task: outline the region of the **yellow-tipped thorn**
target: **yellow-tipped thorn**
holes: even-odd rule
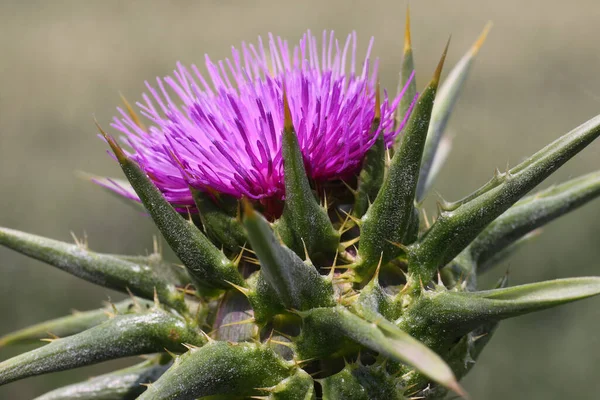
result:
[[[200,332],[207,341],[207,342],[211,343],[215,341],[212,337],[210,337],[207,333],[202,330],[200,330]]]
[[[241,200],[242,207],[244,212],[244,217],[249,218],[255,217],[256,212],[255,211],[251,203],[246,197],[242,197]]]
[[[163,348],[166,353],[170,355],[173,360],[176,360],[178,357],[178,355],[172,352],[166,348]]]
[[[252,264],[256,265],[260,265],[260,261],[256,258],[251,257],[247,256],[244,256],[243,259],[245,261]]]
[[[342,180],[341,179],[342,184],[344,184],[349,191],[354,195],[356,195],[358,193],[357,190],[356,190],[349,185],[346,181]]]
[[[471,49],[471,52],[472,56],[478,55],[477,54],[484,43],[493,25],[492,21],[489,21],[485,26],[482,32],[475,43],[473,45]]]
[[[154,287],[154,297],[153,295],[154,307],[156,308],[160,308],[160,303],[156,287]]]
[[[449,37],[439,62],[435,71],[434,76],[429,84],[436,89],[439,83],[444,64],[449,46],[451,38],[452,37]]]
[[[283,98],[284,116],[284,131],[287,132],[294,132],[293,122],[292,119],[291,112],[288,101],[286,89],[285,85],[284,84],[282,94]]]
[[[130,117],[137,126],[141,129],[145,131],[146,131],[146,128],[137,114],[133,109],[122,93],[119,93],[121,100],[125,106],[126,110]]]
[[[162,248],[159,240],[157,236],[155,235],[153,235],[153,254],[155,254],[161,256],[162,254]]]
[[[306,244],[303,238],[301,238],[301,240],[303,245],[305,256],[305,261],[304,259],[305,264],[307,262],[311,264],[312,264],[312,262],[309,255],[306,245]]]
[[[137,299],[128,287],[126,287],[126,289],[133,303],[136,310],[141,311],[142,308],[137,300]]]
[[[429,220],[428,215],[425,209],[423,207],[421,210],[425,227],[428,230],[431,226],[431,224]]]
[[[315,358],[307,358],[309,359],[299,360],[294,360],[295,364],[299,366],[303,364],[306,364],[315,360],[317,359]]]
[[[226,282],[245,296],[248,297],[250,290],[241,286],[235,284],[229,281],[226,281]]]
[[[118,310],[117,309],[115,304],[111,301],[110,302],[110,297],[109,299],[109,304],[112,310],[112,312],[115,316],[119,314]]]
[[[128,159],[124,152],[112,136],[108,135],[101,127],[98,121],[94,118],[94,123],[99,131],[105,139],[111,148],[117,159],[121,163],[127,161]]]
[[[323,207],[327,212],[329,209],[329,205],[327,199],[327,195],[325,190],[323,190]]]
[[[196,295],[196,291],[195,290],[191,284],[188,284],[184,287],[178,287],[177,289],[178,291],[188,295]]]
[[[45,342],[52,343],[52,342],[57,340],[59,339],[51,338],[43,338],[41,339],[40,340],[40,341]]]
[[[378,278],[380,271],[381,266],[382,264],[383,256],[383,252],[382,250],[380,257],[376,270],[371,280],[371,282],[379,283],[378,282]]]
[[[408,4],[407,3],[406,16],[405,28],[404,43],[404,54],[412,50],[411,39],[410,15],[410,8]]]
[[[54,340],[59,339],[60,339],[60,337],[56,335],[49,331],[45,332],[50,336],[50,338]]]
[[[293,346],[291,343],[280,341],[273,339],[272,340],[271,338],[270,343],[274,343],[280,345],[290,348]]]
[[[248,324],[256,322],[254,321],[256,320],[252,317],[244,320],[232,322],[220,325],[219,328],[232,326]]]
[[[360,218],[354,216],[347,212],[341,209],[342,213],[346,214],[349,219],[357,225],[360,225],[361,222]]]
[[[194,351],[198,349],[200,347],[187,343],[182,343],[182,345],[190,351]]]
[[[335,275],[336,265],[337,267],[337,261],[339,253],[339,249],[336,251],[332,265],[330,268],[330,271],[327,277],[328,277],[328,279],[332,281]]]
[[[340,243],[341,246],[345,249],[359,242],[360,240],[360,236],[358,236],[350,240],[343,242]]]
[[[394,242],[386,239],[386,241],[394,246],[399,248],[405,252],[408,253],[409,249],[408,247],[400,243]]]
[[[243,255],[246,249],[246,244],[245,242],[243,246],[241,246],[241,250],[239,254],[232,260],[232,263],[236,266],[238,266],[243,257]]]

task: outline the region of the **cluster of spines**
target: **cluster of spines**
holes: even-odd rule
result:
[[[100,377],[78,387],[80,391],[107,390],[102,382],[119,382],[113,386],[125,396],[142,392],[138,384],[156,380],[141,395],[141,399],[193,398],[217,395],[277,399],[315,398],[315,380],[320,383],[323,398],[402,398],[406,396],[440,397],[448,388],[465,395],[457,382],[469,369],[501,319],[600,294],[600,278],[575,278],[511,287],[503,279],[495,289],[475,292],[475,277],[530,233],[542,225],[600,195],[600,174],[593,173],[525,198],[525,194],[600,135],[600,116],[592,119],[504,173],[497,172],[489,182],[459,202],[441,204],[439,216],[429,228],[420,226],[418,205],[437,171],[445,124],[472,61],[488,29],[452,72],[437,94],[446,49],[432,80],[420,95],[401,140],[387,153],[380,137],[368,153],[353,193],[354,205],[337,228],[331,223],[329,206],[319,202],[308,180],[285,97],[283,143],[286,201],[280,218],[273,223],[261,216],[250,201],[237,202],[213,192],[191,189],[201,219],[197,224],[171,207],[149,178],[109,135],[104,134],[132,187],[187,272],[156,257],[130,257],[95,253],[80,244],[71,245],[3,228],[0,232],[0,243],[95,283],[131,294],[132,299],[103,311],[81,313],[0,338],[0,346],[40,338],[48,329],[63,339],[55,338],[48,345],[0,363],[0,383],[130,355],[163,353],[137,366]],[[330,360],[342,357],[353,361],[328,374],[312,376],[305,371],[315,360]],[[410,35],[407,29],[401,86],[414,92]],[[397,292],[380,284],[380,274],[392,268],[406,275]],[[46,400],[64,398],[66,387],[41,397]],[[334,260],[328,275],[318,271],[323,263]],[[360,351],[376,361],[362,364]],[[372,132],[378,130],[376,112]]]

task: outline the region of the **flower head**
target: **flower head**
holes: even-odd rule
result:
[[[285,89],[308,175],[317,182],[344,178],[358,170],[367,151],[381,131],[388,146],[403,127],[407,117],[394,127],[394,113],[403,92],[390,102],[385,92],[381,104],[381,120],[377,133],[370,132],[375,112],[377,61],[371,66],[370,57],[372,38],[361,68],[357,69],[356,34],[350,34],[342,45],[331,32],[323,32],[321,47],[309,30],[295,47],[290,48],[286,40],[270,35],[266,46],[259,37],[258,46],[242,43],[241,51],[232,47],[232,58],[213,63],[207,55],[205,61],[208,79],[194,65],[189,69],[178,63],[173,75],[156,81],[156,86],[146,83],[149,93],[143,95],[143,102],[138,104],[142,113],[152,124],[147,128],[129,113],[121,109],[112,126],[126,135],[126,140],[133,150],[130,156],[137,161],[171,203],[185,206],[194,204],[188,187],[212,190],[238,197],[244,196],[255,199],[285,197],[281,140],[283,125],[283,93]],[[125,195],[129,195],[114,183],[110,187]]]

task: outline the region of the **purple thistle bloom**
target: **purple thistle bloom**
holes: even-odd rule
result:
[[[189,69],[178,63],[173,77],[157,78],[157,89],[146,82],[149,93],[143,95],[144,103],[138,103],[142,113],[152,124],[147,129],[124,110],[119,108],[120,117],[115,117],[112,126],[126,135],[127,143],[134,149],[130,155],[145,171],[171,203],[181,206],[194,206],[189,187],[208,189],[238,197],[246,196],[253,199],[275,198],[284,199],[285,193],[281,140],[283,125],[283,90],[284,86],[308,175],[317,182],[344,178],[358,171],[366,152],[373,144],[379,132],[383,132],[388,147],[406,123],[407,114],[394,130],[394,114],[404,90],[390,103],[385,92],[381,104],[381,122],[376,136],[370,131],[375,112],[377,61],[372,67],[369,60],[373,39],[371,39],[361,70],[357,71],[356,48],[356,33],[349,35],[342,48],[332,32],[323,32],[320,54],[316,39],[309,30],[292,50],[286,41],[270,35],[267,47],[260,38],[258,46],[242,44],[240,51],[232,47],[232,58],[213,63],[207,55],[205,63],[212,86],[194,65]],[[127,197],[135,198],[116,181],[104,185]]]

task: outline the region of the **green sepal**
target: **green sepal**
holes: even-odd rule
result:
[[[393,157],[382,186],[375,200],[361,220],[360,244],[358,251],[359,259],[354,267],[353,271],[358,281],[370,278],[378,265],[380,258],[384,264],[403,253],[395,244],[402,243],[410,224],[413,214],[414,201],[422,155],[434,101],[447,50],[446,46],[433,78],[420,96],[404,131],[402,142]]]
[[[314,380],[308,373],[301,369],[297,369],[293,375],[283,380],[273,387],[267,389],[269,395],[264,400],[316,400],[316,395],[314,387]]]
[[[383,183],[386,167],[386,149],[383,131],[378,134],[376,141],[366,153],[358,179],[357,189],[354,193],[355,200],[352,212],[355,217],[359,218],[363,216],[369,207],[371,202],[375,199]],[[375,117],[372,123],[371,132],[373,134],[377,133],[380,125],[380,94],[378,85],[377,89],[375,107]]]
[[[475,292],[431,291],[424,291],[399,320],[399,327],[419,338],[428,346],[436,351],[444,352],[455,340],[485,324],[583,299],[600,294],[600,277],[580,277],[548,281],[506,288]]]
[[[442,205],[443,210],[434,224],[421,238],[408,248],[409,260],[408,269],[414,278],[413,282],[418,285],[419,281],[428,282],[437,269],[449,262],[471,243],[490,223],[501,215],[522,197],[576,154],[582,150],[600,135],[600,115],[576,128],[545,147],[526,160],[505,173],[496,173],[495,177],[475,192],[459,202]]]
[[[274,386],[292,374],[294,368],[293,363],[285,361],[265,345],[244,343],[235,344],[224,342],[217,341],[211,342],[200,348],[192,349],[176,359],[172,367],[166,372],[140,396],[138,400],[187,399],[193,399],[208,396],[216,396],[220,399],[244,398],[265,394],[260,388],[266,388]]]
[[[170,363],[161,363],[161,356],[156,356],[151,359],[127,368],[98,376],[83,382],[73,384],[59,388],[38,397],[35,400],[134,400],[146,389],[145,385],[156,381],[169,367]]]
[[[296,133],[292,125],[286,98],[284,98],[284,108],[286,117],[282,137],[282,154],[284,161],[284,168],[286,197],[282,217],[275,223],[275,229],[283,242],[298,255],[305,255],[305,249],[312,258],[320,254],[335,254],[339,244],[340,235],[333,227],[325,208],[319,205],[310,187]]]
[[[377,318],[375,313],[371,313],[366,320],[352,313],[341,306],[330,308],[316,308],[309,311],[299,313],[303,320],[303,326],[301,334],[294,339],[298,356],[302,359],[329,357],[338,357],[357,350],[356,346],[360,345],[377,352],[393,360],[409,364],[438,383],[453,390],[457,393],[464,394],[448,365],[435,353],[417,340],[401,330],[381,316]]]
[[[218,246],[222,246],[228,250],[234,252],[239,252],[248,241],[242,224],[239,215],[232,215],[215,203],[217,200],[213,200],[208,193],[190,187],[191,193],[199,213],[200,218],[208,237]]]
[[[487,262],[490,258],[530,232],[600,196],[600,170],[568,181],[526,197],[519,201],[484,229],[467,248],[473,258],[478,265]]]
[[[330,306],[334,304],[333,293],[333,287],[331,281],[318,273],[315,267],[303,261],[291,250],[279,242],[267,221],[246,202],[245,209],[244,224],[247,230],[250,243],[260,262],[261,273],[265,280],[277,294],[279,301],[287,308],[297,310],[305,310],[317,307]]]
[[[149,266],[124,260],[115,256],[92,252],[81,244],[71,244],[6,228],[0,228],[0,244],[26,255],[54,266],[70,274],[90,282],[126,293],[128,289],[135,295],[147,299],[153,299],[155,290],[161,302],[180,311],[187,310],[184,300],[184,294],[177,289],[170,281],[163,279]]]
[[[441,86],[434,105],[425,144],[416,196],[418,202],[421,201],[435,179],[435,175],[439,170],[439,166],[435,171],[432,169],[437,152],[447,124],[454,107],[459,97],[474,60],[488,33],[492,26],[488,23],[478,39],[464,56],[459,61],[450,72]]]
[[[169,245],[185,266],[198,288],[217,289],[226,289],[231,288],[230,282],[239,286],[244,286],[244,280],[233,263],[198,230],[194,224],[185,220],[170,204],[142,169],[122,151],[114,139],[103,133],[108,143],[111,147],[124,173]]]
[[[323,389],[323,400],[406,400],[402,394],[403,390],[399,385],[397,378],[387,373],[384,365],[371,365],[367,366],[355,363],[353,364],[347,364],[342,370],[335,374],[320,380],[321,385]]]
[[[185,348],[182,343],[201,345],[205,343],[204,336],[195,328],[189,325],[181,318],[159,309],[138,314],[117,315],[105,322],[80,333],[65,338],[53,340],[47,345],[19,355],[0,363],[0,385],[32,376],[80,367],[118,358],[164,351],[166,349],[175,352],[184,352]]]
[[[101,309],[82,312],[75,312],[71,315],[39,323],[5,335],[0,338],[0,347],[23,344],[39,343],[40,339],[44,339],[51,336],[56,337],[65,337],[79,333],[102,323],[108,320],[111,313],[126,314],[135,312],[139,312],[138,305],[143,309],[152,307],[153,303],[142,299],[132,300],[128,299]]]

